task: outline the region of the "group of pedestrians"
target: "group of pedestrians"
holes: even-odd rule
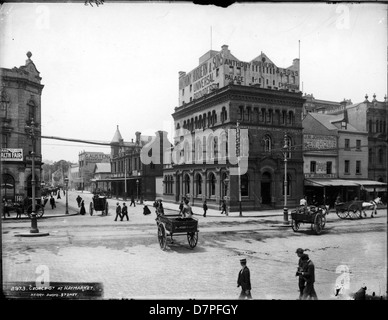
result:
[[[297,271],[295,276],[299,277],[298,278],[298,285],[300,294],[298,300],[318,300],[318,298],[314,287],[315,279],[315,267],[313,262],[305,252],[307,249],[297,248],[296,253],[299,258]],[[241,259],[240,262],[241,268],[238,274],[237,283],[237,287],[241,287],[239,299],[252,299],[251,289],[250,271],[247,265],[246,259]]]
[[[117,202],[116,207],[116,215],[114,221],[118,221],[117,220],[119,217],[122,222],[125,216],[128,222],[129,220],[128,213],[128,209],[125,202],[123,203],[123,207],[121,207],[119,202]]]

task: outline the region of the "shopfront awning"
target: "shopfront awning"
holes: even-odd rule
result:
[[[305,179],[304,185],[307,186],[319,187],[342,186],[361,187],[361,190],[374,191],[375,188],[377,192],[386,191],[387,184],[382,182],[369,180],[355,180],[333,179]]]
[[[335,179],[305,179],[305,186],[325,187],[332,186],[352,186],[357,187],[360,185],[355,181],[351,180]]]

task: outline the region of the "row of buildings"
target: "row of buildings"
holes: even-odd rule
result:
[[[175,133],[169,140],[165,131],[157,131],[154,136],[144,136],[139,132],[135,132],[135,140],[124,141],[117,126],[112,140],[110,155],[99,152],[80,152],[78,162],[69,171],[70,187],[83,190],[103,190],[117,196],[132,196],[149,200],[160,196],[166,201],[177,202],[187,196],[194,205],[207,201],[209,207],[218,208],[222,200],[226,200],[231,211],[283,207],[285,198],[289,207],[296,206],[303,195],[307,195],[308,200],[333,205],[338,195],[345,201],[358,197],[367,200],[381,194],[386,202],[387,120],[387,101],[368,100],[367,95],[363,102],[354,104],[349,100],[334,102],[314,99],[313,95],[303,95],[299,88],[299,59],[295,59],[288,68],[278,67],[263,53],[249,62],[239,61],[224,44],[220,51],[211,50],[201,57],[197,67],[189,72],[179,72],[178,106],[172,111]],[[23,131],[31,116],[26,110],[37,110],[34,115],[36,130],[40,130],[40,96],[42,88],[39,75],[29,56],[25,66],[10,70],[2,68],[2,110],[9,110],[2,114],[2,150],[22,149],[24,156],[31,152],[28,136],[16,134],[16,131]],[[28,156],[18,161],[2,154],[2,180],[2,196],[15,197],[28,193]],[[40,140],[38,134],[36,152],[40,154]],[[39,166],[35,174],[39,181]]]

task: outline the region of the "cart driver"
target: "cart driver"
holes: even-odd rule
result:
[[[189,202],[186,198],[185,203],[183,210],[183,217],[188,218],[192,218],[192,213],[193,215],[191,207],[189,204]]]

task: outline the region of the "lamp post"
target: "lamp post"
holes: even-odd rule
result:
[[[68,186],[69,178],[67,177],[63,180],[65,180],[66,192],[66,209],[65,214],[69,214],[68,207]]]
[[[283,145],[284,152],[283,150],[284,158],[284,200],[283,219],[283,224],[288,225],[289,223],[288,217],[287,200],[288,178],[287,180],[287,164],[288,144],[288,138],[286,132],[284,135],[284,147]]]
[[[32,163],[31,168],[32,174],[31,178],[32,198],[32,203],[31,222],[31,226],[30,233],[39,233],[39,230],[37,224],[36,206],[35,199],[35,186],[36,182],[35,177],[35,139],[36,141],[35,132],[36,128],[35,127],[35,123],[33,117],[31,120],[30,126],[25,126],[27,133],[31,139],[32,143],[32,149],[31,153]]]
[[[139,202],[139,181],[137,178],[136,182],[137,188],[137,202]]]
[[[224,182],[225,188],[224,196],[224,200],[226,201],[230,200],[228,198],[228,184],[230,180],[226,177],[223,182]],[[228,203],[227,201],[226,203]]]

